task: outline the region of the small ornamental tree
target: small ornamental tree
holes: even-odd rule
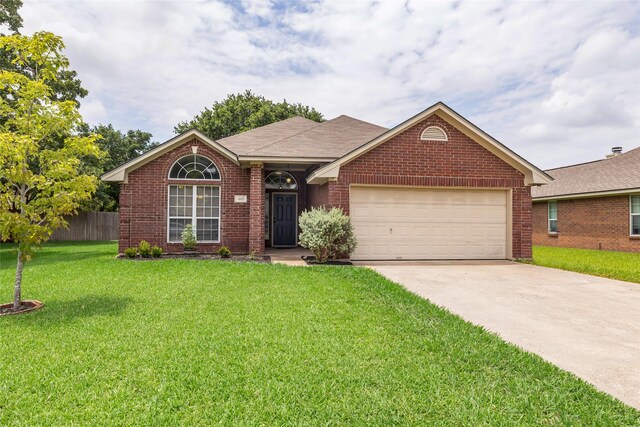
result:
[[[319,263],[323,263],[330,259],[334,259],[338,257],[348,257],[355,249],[357,244],[350,218],[340,208],[333,208],[329,210],[323,207],[316,208],[303,212],[300,216],[299,224],[301,229],[299,240],[300,245],[311,250]]]
[[[8,96],[0,98],[0,115],[3,119],[0,125],[0,237],[4,240],[12,239],[18,246],[17,264],[14,288],[13,311],[19,311],[21,304],[21,290],[23,266],[32,256],[34,247],[47,240],[55,229],[67,225],[64,216],[75,213],[80,203],[90,198],[97,185],[97,177],[81,174],[79,168],[82,158],[100,156],[101,152],[97,146],[95,135],[78,136],[79,126],[83,123],[74,100],[58,101],[51,96],[57,77],[68,69],[69,62],[63,54],[64,45],[61,38],[51,33],[39,32],[30,37],[17,34],[0,37],[0,49],[11,53],[12,62],[23,72],[0,69],[0,89]]]

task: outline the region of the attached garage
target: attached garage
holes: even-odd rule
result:
[[[510,221],[510,191],[503,189],[447,189],[404,187],[383,187],[352,185],[350,189],[350,214],[359,245],[351,258],[355,260],[467,259],[504,259],[510,257],[509,227]]]

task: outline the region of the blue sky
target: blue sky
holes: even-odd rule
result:
[[[300,3],[267,0],[228,2],[91,1],[79,2],[26,0],[22,10],[26,33],[44,29],[63,36],[71,63],[90,93],[80,109],[89,123],[111,123],[119,129],[140,129],[152,132],[155,140],[163,141],[173,136],[173,127],[229,94],[249,89],[270,99],[298,102],[315,107],[328,118],[344,114],[385,126],[393,126],[440,100],[540,167],[547,168],[602,158],[616,144],[627,150],[640,145],[640,2],[531,2],[319,1]]]

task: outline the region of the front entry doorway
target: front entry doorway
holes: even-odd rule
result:
[[[273,220],[271,247],[293,247],[297,246],[297,193],[272,193],[272,222]]]

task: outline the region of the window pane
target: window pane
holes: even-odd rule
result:
[[[640,215],[633,215],[631,218],[632,223],[631,232],[632,235],[640,235]]]
[[[640,214],[640,196],[631,196],[631,213],[636,214]]]
[[[198,241],[218,241],[218,219],[198,219],[197,222],[196,233]]]
[[[191,224],[191,219],[170,219],[169,224],[169,240],[173,242],[173,241],[177,242],[182,241],[181,234],[187,224]]]
[[[549,220],[553,220],[557,219],[557,202],[548,202],[548,218]]]
[[[556,232],[558,231],[557,226],[557,220],[549,220],[549,231],[552,232]]]

